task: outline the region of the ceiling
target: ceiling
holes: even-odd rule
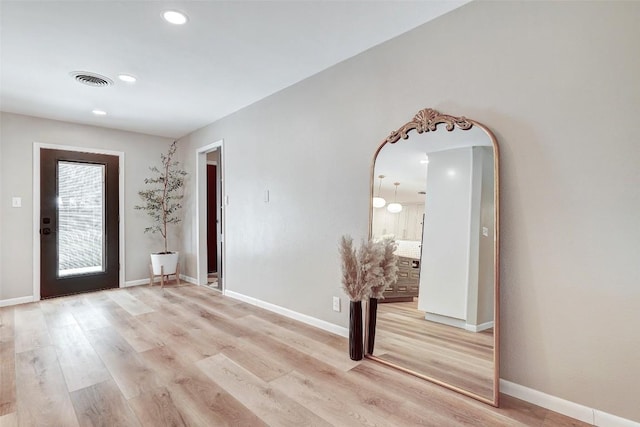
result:
[[[448,150],[476,146],[493,147],[491,139],[484,130],[477,126],[465,131],[457,128],[453,131],[446,131],[444,124],[439,124],[436,131],[419,134],[415,131],[411,131],[407,140],[400,140],[394,144],[386,144],[379,152],[375,162],[374,196],[384,197],[388,203],[395,199],[402,203],[423,203],[425,196],[418,193],[427,191],[427,175],[428,163],[423,163],[431,153]],[[397,198],[395,192],[394,182],[399,182],[397,189]],[[384,174],[382,181],[378,178]]]
[[[176,138],[183,136],[333,65],[422,24],[464,4],[470,0],[390,1],[78,1],[44,1],[0,0],[0,111],[8,112]],[[106,87],[90,87],[76,82],[69,74],[74,71],[90,71],[114,80],[114,85]],[[162,19],[162,12],[168,9],[184,11],[189,19],[184,26],[171,25]],[[138,80],[134,85],[117,80],[119,73],[133,74]],[[91,113],[93,109],[104,110],[108,115],[99,117]]]

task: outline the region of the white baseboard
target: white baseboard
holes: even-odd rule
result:
[[[186,282],[196,285],[198,284],[196,279],[192,277],[181,274],[180,275],[180,279]]]
[[[542,407],[590,424],[594,424],[593,413],[593,409],[588,407],[553,396],[500,378],[500,391],[506,394]]]
[[[595,425],[601,427],[640,427],[640,423],[611,414],[595,409],[594,410],[594,415]]]
[[[442,315],[428,312],[425,312],[425,318],[426,320],[451,326],[456,327],[461,329],[465,329],[466,325],[466,321],[464,320]]]
[[[327,331],[347,338],[349,333],[348,329],[298,312],[270,303],[229,290],[224,291],[224,295],[276,313],[284,316]]]
[[[126,281],[122,287],[124,288],[127,287],[136,286],[140,285],[149,284],[149,279],[147,278],[148,279],[143,279],[128,281]],[[157,279],[158,283],[160,279],[158,277]]]
[[[465,326],[465,330],[472,332],[480,332],[494,327],[494,323],[494,321],[487,322],[477,325],[466,324]]]
[[[145,279],[141,279],[129,281],[125,282],[123,286],[121,287],[128,287],[141,285],[145,285],[149,284],[149,280],[150,279],[146,278]],[[181,274],[180,277],[181,280],[189,283],[196,284],[196,280],[194,278],[187,276]],[[159,277],[154,277],[154,283],[160,283],[160,277],[158,276]]]
[[[590,424],[601,427],[640,427],[640,423],[620,417],[592,408],[535,390],[500,378],[500,391],[503,393],[542,407]]]
[[[26,296],[24,297],[13,298],[11,299],[0,300],[0,307],[2,307],[16,305],[28,303],[35,301],[34,297],[32,296]]]
[[[466,330],[472,332],[480,332],[494,327],[494,321],[487,322],[477,325],[467,324],[465,320],[455,318],[438,314],[426,312],[425,315],[425,320],[426,320],[451,326]]]

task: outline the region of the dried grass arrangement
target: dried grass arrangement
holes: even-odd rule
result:
[[[397,247],[395,240],[390,238],[386,238],[376,243],[383,247],[384,254],[380,265],[383,271],[383,280],[381,284],[375,283],[371,285],[370,298],[380,299],[384,299],[384,292],[386,289],[397,281],[397,276],[398,268],[397,261],[398,257],[395,254]]]
[[[342,286],[351,301],[363,301],[370,297],[375,298],[382,298],[385,289],[391,284],[397,280],[397,256],[393,254],[397,246],[393,239],[386,239],[379,241],[363,241],[359,249],[354,249],[353,240],[350,235],[343,235],[340,242],[340,251],[342,262]]]
[[[342,262],[342,285],[344,291],[350,299],[349,336],[349,351],[351,360],[361,360],[363,356],[362,311],[362,301],[368,299],[373,308],[377,307],[377,299],[383,297],[384,290],[397,279],[397,257],[394,253],[396,246],[394,239],[386,239],[379,241],[362,241],[360,248],[356,250],[353,245],[353,239],[348,235],[343,235],[340,241],[340,251]],[[371,354],[373,350],[373,338],[368,341]],[[369,326],[375,333],[375,316],[374,321]]]

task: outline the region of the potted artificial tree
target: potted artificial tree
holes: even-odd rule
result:
[[[181,220],[178,214],[181,208],[180,201],[183,197],[182,191],[184,184],[185,171],[179,168],[179,162],[174,160],[178,141],[174,141],[170,146],[167,154],[161,153],[161,169],[153,165],[149,168],[153,175],[149,178],[145,178],[144,183],[151,187],[137,192],[144,203],[133,207],[138,210],[144,210],[153,219],[153,225],[145,228],[145,233],[160,233],[164,242],[164,251],[151,254],[151,262],[153,275],[168,276],[177,272],[179,252],[168,250],[168,224],[178,224]]]

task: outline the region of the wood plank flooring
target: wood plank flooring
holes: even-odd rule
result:
[[[585,424],[507,396],[502,396],[501,408],[496,409],[370,360],[355,362],[349,359],[346,339],[221,295],[205,287],[184,285],[164,288],[143,286],[64,297],[0,309],[0,426],[337,426],[581,426]]]
[[[417,309],[417,301],[403,302],[383,303],[378,305],[377,323],[374,356],[413,371],[458,387],[493,401],[493,383],[494,379],[493,360],[493,335],[491,330],[476,333],[455,327],[425,320],[423,312]]]

